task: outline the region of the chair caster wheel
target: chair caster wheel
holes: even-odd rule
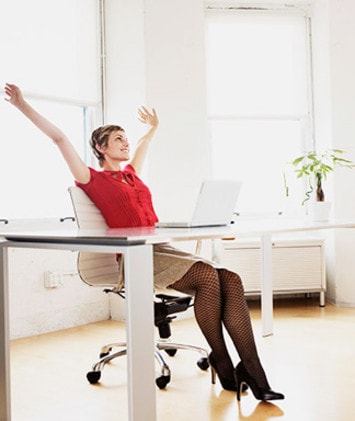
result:
[[[163,376],[157,377],[155,382],[159,389],[164,389],[168,383],[169,383],[171,379],[170,375],[166,376],[162,375]]]
[[[206,370],[209,368],[209,363],[207,358],[205,357],[200,358],[197,362],[197,365],[200,369],[205,371]]]
[[[99,380],[101,376],[101,371],[90,371],[92,372],[88,372],[86,377],[90,384],[96,384]]]
[[[177,354],[177,349],[166,349],[165,351],[168,355],[172,357],[175,356],[176,352]]]

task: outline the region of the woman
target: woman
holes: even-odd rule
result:
[[[284,395],[271,390],[257,353],[248,309],[244,296],[243,286],[238,275],[200,257],[180,251],[167,244],[161,244],[154,247],[154,282],[156,286],[171,288],[195,296],[194,309],[197,322],[212,350],[209,359],[213,374],[217,373],[223,388],[237,392],[238,401],[243,386],[248,385],[258,400],[270,400],[283,399]],[[142,168],[149,144],[159,124],[155,109],[150,112],[144,107],[138,110],[140,121],[150,126],[148,131],[139,141],[130,163],[122,167],[130,158],[130,148],[124,129],[119,126],[109,125],[97,128],[92,134],[90,142],[93,152],[98,159],[102,171],[97,171],[84,163],[64,133],[36,111],[23,97],[21,91],[15,84],[5,84],[6,100],[17,108],[58,146],[76,182],[88,195],[101,211],[108,225],[113,228],[124,227],[153,226],[158,220],[153,207],[150,192],[138,176]],[[222,330],[223,324],[232,340],[241,359],[235,369],[228,352]]]

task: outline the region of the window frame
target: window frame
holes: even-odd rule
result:
[[[212,152],[211,123],[216,122],[248,121],[255,122],[262,120],[283,121],[287,120],[299,122],[302,132],[302,150],[315,150],[314,105],[313,69],[312,50],[312,24],[310,12],[310,8],[305,6],[295,7],[291,10],[285,6],[280,5],[266,6],[261,8],[259,3],[248,7],[242,7],[238,6],[237,2],[205,1],[205,11],[206,33],[208,22],[215,21],[221,16],[227,16],[231,17],[235,14],[251,15],[254,14],[257,16],[267,15],[290,16],[294,15],[303,17],[305,20],[306,38],[307,74],[307,113],[283,115],[273,114],[263,114],[245,115],[238,113],[213,114],[208,111],[208,121],[210,129],[210,148]],[[276,213],[289,212],[289,209],[275,209]],[[302,210],[297,209],[296,214],[303,214],[307,211],[303,207]],[[302,192],[298,192],[298,197],[302,195],[305,188],[304,184],[301,188]],[[288,171],[285,165],[285,173]],[[299,204],[294,201],[293,205]],[[211,153],[213,163],[213,154]],[[286,179],[285,183],[289,183]]]

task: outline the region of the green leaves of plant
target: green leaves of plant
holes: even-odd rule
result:
[[[355,164],[351,161],[342,157],[344,151],[340,149],[330,149],[318,154],[316,151],[309,151],[293,160],[290,164],[293,166],[297,178],[306,177],[308,188],[305,199],[303,200],[302,205],[308,200],[309,200],[316,184],[318,190],[322,191],[322,182],[327,179],[328,174],[338,167],[354,168]],[[288,188],[286,185],[284,177],[284,182],[287,194],[288,196]]]

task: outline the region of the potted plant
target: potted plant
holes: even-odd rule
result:
[[[323,188],[323,184],[329,174],[339,167],[354,168],[355,164],[351,161],[343,157],[344,151],[340,149],[329,149],[321,153],[317,153],[316,151],[309,151],[294,159],[290,164],[292,165],[297,177],[306,179],[307,187],[304,199],[301,204],[303,205],[312,198],[310,197],[315,196],[315,206],[319,208],[326,205],[317,205],[317,203],[327,203],[328,213],[329,215],[330,206],[329,202],[325,202],[325,194]],[[315,220],[322,220],[327,219],[327,215],[316,216],[318,215],[313,215]],[[286,196],[288,196],[288,187],[286,181],[285,182]]]

